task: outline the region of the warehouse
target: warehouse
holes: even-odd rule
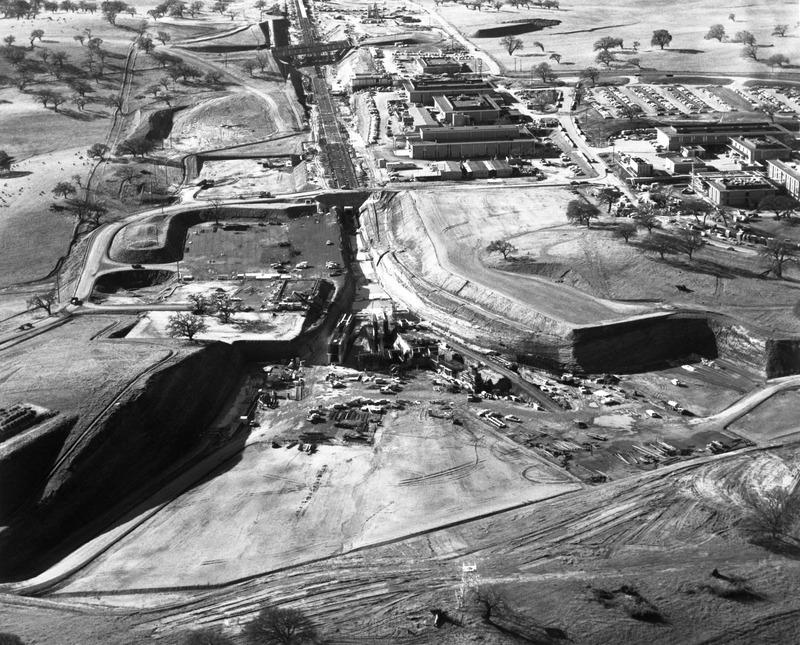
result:
[[[682,146],[693,145],[727,145],[730,138],[743,137],[759,137],[772,136],[782,142],[789,144],[794,140],[793,134],[781,125],[767,122],[742,122],[740,123],[694,123],[676,124],[656,127],[657,138],[656,143],[669,150],[679,150]]]
[[[433,97],[437,95],[482,94],[492,93],[495,88],[490,82],[476,79],[439,79],[419,78],[417,79],[407,79],[403,81],[403,87],[408,93],[410,103],[416,103],[426,105],[433,105]]]

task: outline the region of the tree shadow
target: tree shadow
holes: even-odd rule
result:
[[[661,261],[677,269],[692,273],[710,275],[718,278],[731,279],[740,278],[763,279],[766,275],[744,268],[727,266],[711,260],[696,257],[692,260],[684,259],[674,256],[667,256]]]
[[[694,49],[688,48],[667,48],[664,50],[681,54],[689,54],[693,55],[705,53],[705,50]]]
[[[78,121],[89,122],[104,118],[104,114],[94,112],[84,111],[83,112],[69,108],[65,109],[60,107],[59,113]]]

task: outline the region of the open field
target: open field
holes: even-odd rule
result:
[[[685,254],[668,254],[663,260],[656,254],[646,252],[641,245],[647,234],[641,230],[639,241],[634,237],[628,245],[612,236],[613,219],[595,224],[593,229],[562,224],[534,233],[515,236],[513,240],[519,254],[515,261],[499,264],[503,269],[554,278],[599,297],[633,301],[644,299],[688,307],[695,307],[728,313],[765,329],[795,333],[800,327],[800,321],[794,313],[795,306],[800,299],[795,272],[791,269],[784,281],[761,277],[765,267],[754,250],[742,247],[725,248],[718,245],[707,245],[695,253],[691,262]],[[685,285],[690,291],[679,291],[675,285]]]
[[[513,58],[520,58],[524,71],[546,60],[558,72],[576,72],[590,65],[603,66],[594,62],[593,43],[602,36],[622,37],[626,49],[614,51],[619,62],[635,57],[639,58],[643,68],[655,68],[660,70],[734,72],[769,71],[765,65],[740,58],[741,44],[704,40],[709,26],[722,23],[731,37],[739,30],[747,29],[757,37],[763,57],[779,52],[789,55],[797,51],[794,37],[781,38],[771,35],[774,26],[779,23],[794,25],[797,20],[797,8],[794,2],[759,2],[737,7],[722,7],[712,0],[683,3],[678,11],[673,1],[661,0],[645,4],[629,0],[618,0],[608,3],[580,3],[573,0],[563,0],[559,10],[514,8],[507,4],[499,12],[489,8],[479,12],[460,4],[448,3],[435,7],[433,0],[421,0],[420,4],[428,10],[437,12],[476,45],[489,53],[509,70],[514,70]],[[525,47],[510,57],[500,43],[500,36],[489,38],[471,37],[476,30],[527,19],[560,20],[559,25],[520,35]],[[652,31],[665,28],[674,36],[671,44],[663,50],[650,45]],[[560,65],[548,58],[553,51],[563,56]],[[540,41],[545,49],[544,53],[532,44]],[[639,51],[633,50],[633,41],[641,41]],[[728,20],[728,13],[735,13],[736,22]],[[631,74],[638,71],[635,67],[629,66]]]
[[[795,389],[779,392],[760,404],[747,414],[728,426],[729,429],[755,440],[770,440],[800,430],[800,424],[797,413],[800,400],[800,391]]]

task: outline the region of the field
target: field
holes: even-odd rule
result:
[[[771,440],[799,431],[800,427],[798,423],[797,410],[800,394],[799,390],[787,390],[774,395],[759,405],[751,411],[728,426],[729,429],[755,440]]]
[[[746,29],[753,33],[761,46],[762,58],[777,52],[789,55],[796,50],[793,38],[782,39],[771,35],[774,26],[779,23],[796,24],[797,6],[792,2],[769,3],[764,1],[737,7],[723,8],[712,0],[682,3],[678,12],[674,3],[663,0],[647,3],[618,0],[608,3],[586,3],[564,0],[558,10],[514,8],[507,4],[498,11],[487,8],[479,12],[453,2],[435,6],[433,0],[421,0],[419,4],[429,11],[436,12],[511,72],[515,69],[514,58],[520,59],[524,71],[546,60],[558,73],[575,73],[590,65],[603,66],[594,62],[593,42],[604,36],[623,38],[625,50],[614,49],[617,61],[612,67],[619,66],[621,62],[634,57],[640,59],[642,68],[686,72],[713,70],[720,73],[765,72],[769,69],[763,64],[745,60],[740,57],[741,44],[703,39],[712,24],[722,23],[731,37],[738,31]],[[486,38],[472,38],[476,30],[526,19],[560,20],[559,25],[520,35],[525,47],[511,57],[500,43],[500,37]],[[672,42],[663,51],[649,43],[655,29],[667,29],[673,36]],[[560,64],[548,58],[552,52],[563,55]],[[542,42],[545,51],[540,51],[533,42]],[[642,42],[637,52],[633,48],[634,41]],[[638,71],[634,66],[627,66],[631,74]],[[735,13],[735,21],[728,20],[729,13]]]

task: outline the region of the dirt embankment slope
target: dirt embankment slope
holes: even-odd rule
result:
[[[776,343],[723,317],[692,311],[654,311],[646,307],[595,298],[576,289],[537,277],[515,275],[485,267],[480,255],[487,242],[469,231],[477,217],[491,218],[491,213],[464,213],[459,223],[441,206],[453,197],[433,200],[422,191],[386,192],[367,202],[361,209],[361,234],[364,245],[369,248],[385,288],[416,311],[460,335],[502,350],[512,348],[520,360],[557,368],[579,369],[590,372],[639,370],[693,354],[713,357],[719,354],[732,355],[769,375],[792,372],[800,368],[796,345],[789,341]]]
[[[209,426],[227,400],[240,378],[241,359],[238,351],[224,344],[179,348],[151,371],[136,379],[96,417],[82,416],[65,441],[59,457],[45,468],[50,474],[37,486],[44,491],[38,500],[30,499],[18,512],[0,537],[0,552],[7,554],[0,564],[0,575],[7,580],[30,577],[87,539],[107,528],[151,487],[156,486],[166,470],[197,448],[207,439]]]

